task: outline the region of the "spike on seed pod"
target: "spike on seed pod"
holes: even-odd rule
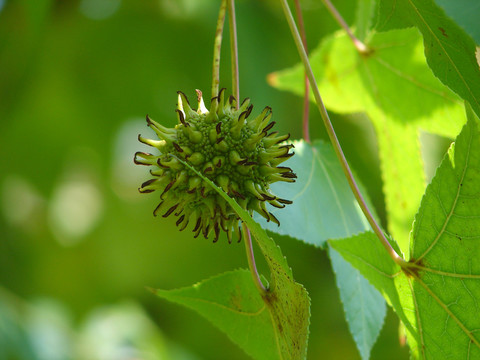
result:
[[[281,136],[277,136],[278,134],[278,132],[274,131],[276,132],[272,132],[265,137],[264,144],[265,148],[269,148],[274,145],[276,145],[280,143],[289,139],[290,135],[291,134],[286,134]]]
[[[207,118],[212,119],[210,118],[214,117],[212,116],[217,114],[218,104],[219,101],[218,96],[211,98],[211,104],[210,111],[207,116]]]
[[[277,226],[280,226],[280,223],[278,219],[270,212],[269,214],[271,221],[277,224]]]
[[[138,137],[138,141],[142,142],[143,143],[152,147],[160,148],[161,147],[165,144],[165,141],[163,140],[156,140],[144,138],[139,134]]]
[[[172,143],[174,147],[178,152],[182,152],[184,151],[177,143],[173,142]]]
[[[150,168],[150,173],[152,176],[156,176],[159,177],[164,175],[165,171],[165,169],[161,168],[155,170],[151,169]]]
[[[201,132],[192,129],[191,126],[187,126],[189,127],[186,127],[186,132],[189,139],[192,144],[197,144],[201,142],[203,138],[203,136]]]
[[[231,94],[228,101],[231,109],[234,110],[236,109],[236,105],[237,103],[236,98],[232,95]]]
[[[146,117],[147,125],[152,128],[155,128],[156,130],[166,134],[175,134],[175,130],[174,129],[170,129],[165,127],[151,119],[147,113]]]
[[[225,88],[222,88],[219,92],[218,99],[217,114],[219,118],[222,118],[226,116],[225,96]]]
[[[186,96],[183,92],[179,91],[177,92],[178,96],[178,104],[179,110],[183,111],[185,114],[185,118],[196,118],[197,113],[191,108],[188,100]]]
[[[222,153],[226,153],[230,148],[226,141],[223,140],[215,144],[215,149]]]
[[[155,179],[152,179],[148,180],[143,183],[142,182],[141,188],[144,188],[150,185],[156,181],[158,180],[154,178]]]
[[[174,211],[178,206],[178,204],[175,205],[168,209],[166,213],[163,215],[161,216],[165,218],[172,214]]]
[[[274,126],[276,122],[274,121],[272,122],[264,128],[263,128],[262,132],[268,133],[269,130]]]
[[[264,200],[268,200],[269,202],[277,199],[276,198],[276,197],[266,193],[261,193],[261,197],[262,196]]]
[[[155,163],[157,160],[157,158],[152,154],[141,152],[136,152],[134,156],[134,163],[138,165],[147,165],[147,166],[155,164]]]
[[[186,127],[190,126],[189,125],[185,120],[185,116],[183,112],[181,110],[177,109],[176,110],[177,116],[179,123],[183,124]]]
[[[271,108],[269,107],[265,107],[261,114],[259,114],[256,118],[252,120],[248,123],[249,127],[255,131],[258,131],[260,126],[260,125],[266,117],[268,117],[271,112]]]
[[[249,98],[245,98],[242,102],[238,110],[237,111],[241,113],[249,108],[253,108],[253,105],[250,105],[250,100]],[[250,111],[251,113],[251,110]],[[248,115],[247,116],[248,118]]]
[[[160,194],[160,201],[154,212],[154,216],[170,217],[170,215],[177,217],[175,223],[180,231],[185,230],[191,222],[195,238],[201,234],[207,238],[213,236],[213,242],[218,241],[221,231],[225,232],[230,243],[235,238],[241,239],[242,231],[239,225],[240,219],[229,204],[201,178],[181,161],[184,161],[218,186],[250,214],[257,212],[267,220],[279,224],[278,219],[268,210],[267,206],[282,208],[293,202],[278,197],[270,192],[270,184],[277,181],[291,182],[295,181],[296,176],[289,167],[277,166],[294,154],[290,150],[293,146],[284,144],[290,135],[280,135],[276,132],[267,133],[274,127],[271,108],[267,107],[256,117],[250,117],[253,107],[246,98],[237,109],[237,99],[231,96],[227,98],[223,89],[211,100],[210,109],[206,108],[201,91],[197,91],[198,109],[192,109],[185,94],[178,91],[177,115],[178,123],[174,128],[167,128],[156,122],[147,115],[146,122],[157,134],[158,139],[149,139],[139,136],[139,141],[153,147],[157,154],[135,152],[134,163],[140,165],[152,166],[150,173],[153,177],[142,184],[139,191],[145,193],[156,191]]]
[[[248,118],[251,113],[253,109],[253,105],[251,105],[247,108],[246,112],[246,116],[244,117]]]
[[[198,104],[197,113],[199,114],[203,114],[208,112],[208,109],[205,107],[202,94],[202,91],[196,89]]]
[[[236,123],[231,127],[230,132],[232,136],[236,139],[238,139],[241,135],[241,131],[245,124],[245,122],[247,111],[245,111],[240,114]]]

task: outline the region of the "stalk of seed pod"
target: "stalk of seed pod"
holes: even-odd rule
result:
[[[155,215],[165,217],[176,216],[176,226],[182,231],[191,223],[195,238],[202,234],[206,239],[213,234],[213,242],[218,241],[221,231],[225,232],[229,242],[241,237],[240,219],[229,204],[192,171],[183,165],[177,158],[182,159],[213,182],[234,199],[249,213],[257,212],[268,220],[280,225],[277,218],[267,209],[267,205],[280,209],[293,202],[289,200],[278,197],[270,192],[270,184],[277,181],[294,182],[296,176],[289,167],[277,166],[294,154],[291,150],[293,146],[282,144],[289,138],[289,134],[281,135],[274,131],[270,132],[274,125],[271,108],[267,107],[256,117],[250,117],[253,108],[249,99],[245,99],[236,110],[237,98],[225,96],[224,88],[211,101],[210,110],[206,109],[201,92],[197,90],[197,109],[193,109],[184,93],[178,91],[178,100],[176,112],[178,124],[171,128],[167,128],[147,116],[147,124],[157,135],[159,139],[148,139],[139,135],[139,141],[154,148],[154,153],[136,152],[134,159],[135,164],[150,166],[153,178],[146,181],[139,188],[140,193],[150,193],[156,191],[160,194],[160,203],[154,211]]]

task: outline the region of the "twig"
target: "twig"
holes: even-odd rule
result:
[[[331,2],[330,0],[323,0],[324,4],[337,22],[346,32],[352,41],[358,52],[362,54],[367,54],[371,51],[365,44],[354,35],[350,28],[341,15]]]
[[[402,267],[406,267],[408,263],[397,254],[386,238],[383,232],[377,223],[369,209],[362,195],[359,190],[341,147],[323,102],[306,53],[304,48],[297,28],[294,21],[292,14],[288,5],[287,0],[281,0],[284,12],[296,45],[311,84],[315,99],[323,121],[332,144],[351,189],[370,225],[393,261]]]
[[[311,142],[309,132],[309,109],[310,101],[309,97],[310,93],[310,89],[308,77],[305,70],[304,81],[304,106],[302,127],[303,131],[303,137],[306,142],[309,143]],[[308,54],[308,49],[307,45],[305,29],[301,7],[299,0],[295,0],[295,5],[298,23],[303,45],[307,54]]]
[[[239,79],[238,56],[238,49],[235,12],[234,0],[228,0],[229,25],[231,54],[232,76],[232,89],[234,97],[237,99],[236,106],[238,111],[240,101],[239,88]],[[242,227],[244,236],[244,240],[246,248],[246,253],[249,267],[254,283],[262,297],[266,296],[267,291],[261,280],[257,270],[253,249],[253,246],[250,232],[246,224],[242,222]]]
[[[233,95],[237,100],[237,110],[240,102],[239,87],[239,79],[238,56],[238,48],[237,37],[236,24],[235,9],[234,0],[229,0],[228,3],[229,25],[230,39],[231,57],[232,79],[232,89]]]
[[[218,17],[216,30],[214,44],[213,58],[212,81],[212,98],[218,95],[219,90],[220,76],[220,58],[221,52],[222,38],[225,16],[227,2],[226,0],[222,0],[220,8]]]

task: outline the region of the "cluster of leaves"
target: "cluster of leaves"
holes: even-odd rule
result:
[[[480,322],[478,300],[480,296],[480,268],[476,260],[480,254],[480,126],[480,71],[475,55],[475,42],[432,0],[378,1],[374,28],[363,32],[362,39],[372,51],[366,55],[359,54],[343,31],[323,40],[310,58],[326,107],[340,113],[365,112],[371,120],[377,134],[391,245],[408,261],[401,266],[394,262],[370,229],[351,193],[331,145],[318,141],[311,144],[300,141],[295,143],[296,155],[286,163],[299,175],[296,184],[275,184],[273,191],[294,201],[293,205],[274,213],[282,225],[279,229],[257,219],[264,228],[328,249],[350,329],[363,359],[369,359],[371,349],[382,326],[385,313],[385,300],[396,312],[405,326],[412,357],[421,359],[480,358]],[[209,319],[250,355],[259,359],[303,359],[306,355],[309,315],[309,300],[305,289],[295,281],[283,255],[265,230],[220,189],[211,183],[212,187],[227,201],[251,230],[270,268],[270,291],[263,298],[257,291],[247,271],[238,270],[220,275],[188,288],[170,291],[156,290],[159,296],[194,309]],[[425,192],[425,178],[418,139],[420,130],[456,138]],[[271,85],[303,95],[303,67],[298,65],[271,76]],[[367,11],[359,11],[359,29],[367,29],[374,3]],[[468,120],[465,125],[464,100]]]

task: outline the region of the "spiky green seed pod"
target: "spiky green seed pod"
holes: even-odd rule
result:
[[[294,182],[296,176],[289,167],[277,166],[293,155],[290,150],[294,145],[281,145],[290,135],[280,135],[276,132],[269,132],[275,123],[270,121],[272,114],[271,108],[267,107],[255,118],[249,118],[253,107],[247,98],[236,110],[236,100],[232,95],[226,102],[223,88],[217,97],[212,98],[210,111],[206,109],[201,92],[197,90],[198,102],[197,110],[192,109],[186,97],[182,92],[178,92],[178,103],[177,110],[178,124],[173,128],[167,128],[146,116],[148,126],[154,130],[160,140],[145,139],[139,135],[139,141],[155,148],[159,151],[159,155],[137,152],[134,158],[135,164],[154,166],[150,173],[155,177],[143,183],[139,189],[142,194],[159,190],[161,202],[154,211],[154,215],[161,215],[167,217],[172,214],[178,217],[176,224],[183,231],[192,222],[195,238],[202,233],[206,239],[213,231],[215,243],[217,241],[221,230],[226,231],[229,243],[235,233],[241,241],[241,229],[239,225],[239,218],[227,202],[212,189],[209,185],[190,169],[182,164],[177,158],[182,159],[221,188],[251,214],[256,211],[268,220],[279,224],[277,218],[267,210],[266,203],[280,209],[293,202],[278,197],[271,193],[269,187],[271,183],[278,181]]]

